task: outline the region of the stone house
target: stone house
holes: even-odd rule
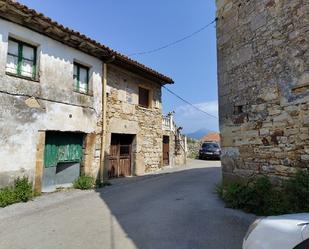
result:
[[[105,155],[105,177],[115,177],[123,175],[141,175],[145,173],[157,170],[163,166],[185,164],[185,158],[179,159],[180,155],[185,155],[185,149],[180,150],[179,155],[174,153],[172,143],[167,143],[172,147],[167,152],[172,159],[168,162],[164,161],[164,156],[166,140],[165,136],[172,136],[174,129],[164,129],[164,118],[162,118],[162,111],[161,90],[162,86],[165,82],[172,83],[168,79],[164,81],[161,76],[157,75],[154,77],[150,75],[146,77],[142,74],[133,73],[109,63],[107,73],[107,86],[108,88],[106,97],[107,101]]]
[[[100,180],[104,177],[113,177],[142,174],[160,168],[163,164],[163,141],[161,89],[162,85],[173,83],[172,79],[122,55],[95,41],[79,33],[64,27],[39,13],[13,1],[2,1],[0,5],[0,150],[0,186],[10,185],[17,176],[26,175],[32,180],[37,191],[52,191],[58,186],[70,185],[81,173],[90,174]]]
[[[309,166],[309,28],[309,1],[297,0],[290,1],[286,0],[217,0],[217,39],[218,62],[219,98],[221,142],[223,153],[222,158],[223,176],[225,181],[242,179],[255,174],[263,174],[268,176],[276,185],[299,170],[308,170]]]
[[[170,167],[186,164],[186,161],[188,152],[187,137],[181,133],[183,127],[178,127],[174,121],[173,113],[169,113],[163,117],[163,166],[172,166]]]

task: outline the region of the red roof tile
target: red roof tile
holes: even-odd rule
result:
[[[211,141],[220,142],[220,134],[215,132],[210,132],[212,133],[209,133],[202,138],[203,141]]]

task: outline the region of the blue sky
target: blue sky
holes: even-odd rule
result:
[[[93,0],[89,1],[81,0],[19,0],[24,4],[41,12],[64,25],[80,32],[126,55],[159,47],[189,34],[215,19],[215,0],[157,0],[153,1],[137,0]],[[218,107],[217,102],[216,48],[215,26],[211,25],[204,31],[185,41],[167,49],[151,54],[135,56],[133,58],[150,67],[173,78],[176,84],[167,87],[182,97],[206,111],[217,116]],[[163,100],[164,112],[175,111],[175,118],[178,124],[183,127],[185,132],[191,132],[203,128],[218,130],[218,120],[211,118],[187,105],[163,89]]]

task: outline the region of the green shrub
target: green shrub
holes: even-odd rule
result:
[[[309,212],[309,172],[298,172],[295,176],[291,178],[279,189],[272,186],[271,183],[267,177],[259,177],[252,181],[245,184],[243,183],[232,183],[224,186],[222,185],[217,187],[217,193],[225,202],[227,207],[241,209],[245,211],[261,215],[274,215],[295,212]]]
[[[31,199],[32,199],[33,195],[32,184],[28,179],[27,177],[21,177],[23,178],[18,178],[16,179],[13,187],[8,187],[1,189],[0,190],[0,207],[4,207],[18,202],[26,202]]]
[[[32,183],[30,182],[29,181],[27,177],[23,177],[21,178],[17,178],[15,182],[15,192],[17,200],[22,202],[26,202],[32,198],[34,194],[32,188]]]
[[[75,187],[73,188],[85,190],[94,188],[95,184],[95,182],[94,178],[90,176],[83,175],[79,177],[74,181],[73,186]]]
[[[4,207],[12,204],[17,202],[17,200],[15,192],[13,188],[14,187],[5,187],[7,188],[0,189],[0,207]]]
[[[286,183],[285,188],[288,196],[288,200],[291,204],[292,205],[292,209],[297,211],[298,212],[308,212],[309,210],[309,171],[298,171],[294,178],[292,178]]]

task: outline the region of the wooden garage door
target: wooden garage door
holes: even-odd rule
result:
[[[131,174],[131,150],[132,146],[133,136],[131,135],[112,134],[112,138],[111,142],[109,160],[109,165],[108,174],[109,178],[121,177],[130,176]]]
[[[58,163],[62,163],[81,162],[82,158],[82,152],[83,136],[78,133],[55,132],[47,132],[45,145],[44,158],[44,165],[46,168],[51,167],[55,167]]]

